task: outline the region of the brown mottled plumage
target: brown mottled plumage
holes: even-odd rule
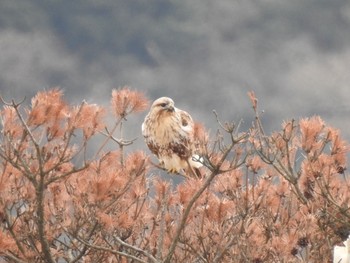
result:
[[[196,151],[194,141],[194,124],[190,115],[186,112],[175,107],[173,100],[167,97],[162,97],[154,101],[149,112],[142,125],[142,133],[149,148],[158,158],[161,166],[169,172],[174,173],[184,173],[190,176],[200,176],[198,168],[203,165],[198,160],[199,157]]]

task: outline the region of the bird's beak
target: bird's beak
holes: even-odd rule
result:
[[[174,106],[170,105],[168,106],[167,107],[167,111],[174,112],[175,110]]]

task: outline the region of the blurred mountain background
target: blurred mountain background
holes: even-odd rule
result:
[[[78,103],[83,100],[108,106],[112,89],[128,85],[137,90],[144,91],[150,101],[164,95],[174,99],[176,106],[190,112],[194,119],[203,123],[214,132],[218,125],[212,112],[215,108],[222,120],[235,121],[244,120],[246,127],[250,125],[254,115],[246,92],[254,90],[259,100],[260,108],[264,110],[263,121],[269,131],[279,129],[283,120],[319,115],[329,124],[340,129],[344,137],[350,142],[350,0],[297,0],[291,1],[269,0],[194,0],[186,1],[164,0],[45,0],[1,0],[0,5],[0,91],[2,98],[20,100],[25,96],[30,99],[38,91],[57,86],[63,88],[67,100],[72,103]],[[145,113],[130,122],[133,128],[129,137],[141,136],[140,127]]]

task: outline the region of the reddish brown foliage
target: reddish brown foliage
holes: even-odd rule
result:
[[[135,91],[130,90],[130,88],[126,86],[122,88],[117,90],[113,90],[112,93],[112,97],[111,101],[112,107],[114,114],[118,117],[124,118],[128,115],[132,113],[136,113],[144,111],[148,106],[148,101],[141,92]]]
[[[333,246],[348,236],[350,230],[349,191],[349,181],[346,168],[347,143],[341,139],[339,131],[326,125],[319,117],[304,118],[298,122],[293,120],[283,123],[281,130],[268,135],[264,133],[254,93],[249,93],[257,119],[248,132],[239,133],[233,124],[219,122],[220,130],[215,137],[210,137],[200,124],[196,125],[196,142],[204,157],[203,179],[188,178],[176,186],[171,185],[167,178],[149,173],[149,158],[144,152],[138,151],[125,155],[123,148],[133,142],[112,135],[129,114],[141,112],[147,105],[147,101],[141,93],[125,88],[112,91],[112,114],[117,117],[111,129],[103,119],[108,112],[99,106],[83,102],[78,106],[71,106],[64,102],[62,92],[57,89],[39,93],[33,98],[31,107],[22,109],[22,105],[8,102],[1,111],[1,137],[0,154],[1,158],[0,191],[0,261],[13,262],[109,262],[330,262]],[[104,144],[94,153],[86,154],[87,144],[93,136],[102,136],[118,144],[115,151],[102,153]]]

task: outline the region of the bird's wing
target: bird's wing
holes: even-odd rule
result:
[[[179,117],[181,129],[187,133],[189,137],[191,137],[193,136],[193,132],[194,124],[192,117],[185,111],[177,109],[177,110]]]

